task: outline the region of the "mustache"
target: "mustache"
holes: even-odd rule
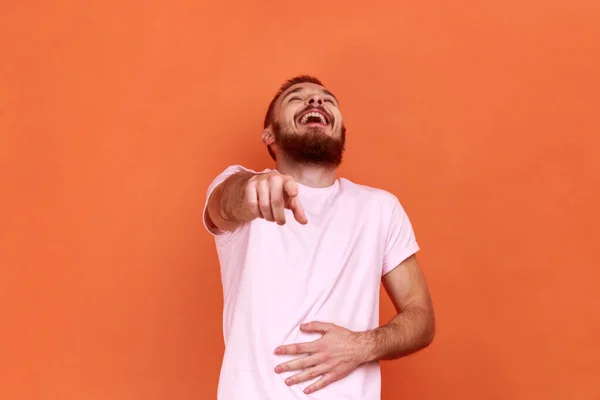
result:
[[[296,114],[295,119],[296,119],[301,115],[305,113],[313,110],[317,110],[321,112],[326,115],[331,124],[333,125],[334,119],[333,115],[332,115],[322,106],[315,106],[309,105],[311,106],[306,107]]]

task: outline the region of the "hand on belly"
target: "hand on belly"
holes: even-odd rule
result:
[[[276,355],[303,355],[303,356],[281,364],[274,369],[276,373],[291,371],[302,371],[286,379],[286,385],[291,386],[321,376],[319,380],[306,388],[304,392],[308,394],[317,391],[346,376],[368,360],[369,354],[368,340],[365,332],[355,332],[334,324],[321,322],[311,322],[300,326],[302,331],[323,334],[320,339],[310,342],[283,345],[274,350]]]

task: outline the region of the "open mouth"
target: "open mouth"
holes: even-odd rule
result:
[[[330,124],[330,120],[328,116],[323,112],[319,110],[315,109],[311,109],[300,115],[297,121],[299,125],[314,125],[314,124],[322,126],[327,126]]]

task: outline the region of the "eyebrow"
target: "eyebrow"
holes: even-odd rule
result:
[[[338,99],[335,96],[335,95],[326,89],[322,89],[322,91],[326,94],[330,96],[334,99],[339,103]]]
[[[299,88],[296,88],[287,93],[282,100],[282,101],[292,94],[302,91],[304,89],[301,87],[297,87]],[[322,88],[321,91],[325,94],[331,96],[338,104],[339,102],[335,96],[331,92],[326,89]]]
[[[287,93],[282,100],[282,101],[286,99],[289,96],[294,93],[296,93],[302,90],[304,88],[300,87],[298,87],[294,89]]]

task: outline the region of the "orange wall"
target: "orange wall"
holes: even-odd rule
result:
[[[421,257],[436,305],[439,329],[432,347],[403,361],[384,363],[384,399],[600,399],[599,186],[600,2],[515,0],[499,2],[353,2],[287,3],[273,7],[272,2],[144,1],[3,1],[0,18],[0,399],[37,399],[214,399],[222,352],[220,275],[213,243],[200,224],[206,186],[221,169],[235,162],[259,169],[271,165],[260,140],[261,120],[270,97],[284,79],[305,71],[320,76],[341,100],[348,127],[348,151],[342,173],[351,180],[391,190],[400,197],[413,221],[422,247]],[[393,315],[387,298],[381,314],[385,321]]]

